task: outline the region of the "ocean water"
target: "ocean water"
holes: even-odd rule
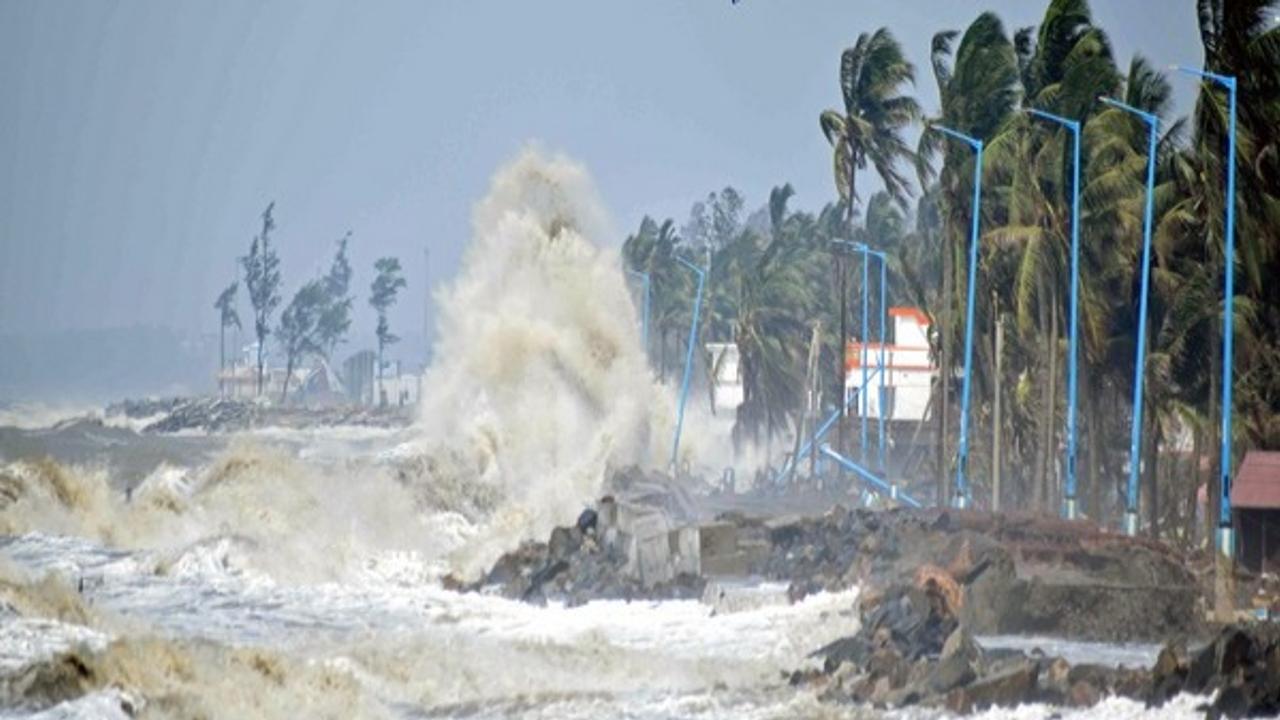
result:
[[[473,242],[457,281],[440,293],[440,341],[419,420],[411,429],[263,429],[232,435],[141,436],[127,424],[47,429],[76,410],[10,408],[0,423],[23,429],[0,433],[0,718],[285,718],[310,717],[375,718],[936,718],[936,711],[892,711],[828,704],[787,683],[785,674],[808,665],[810,652],[857,629],[857,590],[812,596],[794,605],[760,602],[747,590],[732,608],[694,602],[593,602],[580,607],[539,606],[444,589],[445,574],[475,577],[502,552],[570,521],[599,495],[610,467],[665,464],[671,433],[672,393],[649,373],[605,214],[583,168],[566,159],[529,150],[496,174],[488,196],[476,205]],[[1030,706],[981,714],[985,718],[1197,718],[1195,698],[1180,698],[1166,708],[1150,710],[1118,698],[1085,712]],[[1046,639],[991,638],[993,644],[1032,643],[1079,660],[1139,662],[1151,648],[1092,646]],[[680,462],[718,470],[734,462],[719,439],[692,413]]]

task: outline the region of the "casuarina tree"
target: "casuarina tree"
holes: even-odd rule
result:
[[[375,262],[376,277],[371,286],[370,305],[375,309],[378,318],[376,330],[378,349],[378,378],[380,395],[382,390],[383,364],[383,354],[386,346],[393,344],[400,339],[391,333],[387,317],[387,311],[394,303],[399,290],[406,286],[406,282],[401,273],[401,266],[399,260],[393,257],[382,257]]]
[[[347,248],[351,233],[349,232],[337,242],[337,250],[328,273],[322,280],[326,299],[318,320],[318,336],[321,353],[330,358],[350,327],[352,302],[349,292],[352,269],[347,257]]]
[[[282,313],[277,334],[286,356],[286,369],[281,396],[281,402],[285,401],[293,371],[307,355],[320,355],[323,351],[320,321],[328,306],[327,284],[324,279],[310,281],[300,288]]]
[[[263,386],[266,337],[270,334],[270,317],[281,301],[280,293],[281,277],[278,257],[270,242],[270,234],[275,226],[273,218],[274,201],[266,207],[262,215],[262,230],[253,239],[249,253],[241,259],[254,316],[254,328],[257,341],[257,394],[261,395]]]

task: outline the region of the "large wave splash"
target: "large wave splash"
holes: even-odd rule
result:
[[[531,147],[494,175],[488,195],[473,208],[473,236],[457,280],[436,294],[439,316],[435,361],[425,378],[420,422],[430,466],[423,482],[450,482],[459,477],[488,486],[497,496],[496,506],[455,561],[458,571],[472,574],[523,538],[544,535],[597,496],[610,466],[661,462],[659,447],[670,428],[671,402],[667,391],[654,382],[641,345],[633,303],[616,249],[603,243],[611,235],[606,214],[585,168],[561,156],[551,156]]]

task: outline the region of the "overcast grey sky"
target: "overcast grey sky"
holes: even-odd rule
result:
[[[838,103],[837,56],[860,32],[888,25],[920,69],[918,94],[929,111],[938,104],[926,57],[933,32],[964,27],[983,9],[998,11],[1009,29],[1037,23],[1048,0],[812,0],[647,0],[636,2],[578,0],[418,2],[94,0],[0,0],[0,333],[152,324],[216,332],[212,300],[235,273],[234,257],[245,252],[265,203],[277,201],[278,238],[287,292],[326,266],[335,239],[352,229],[361,331],[370,326],[365,296],[375,256],[400,255],[411,285],[392,322],[410,332],[423,327],[423,247],[430,246],[432,284],[452,276],[469,233],[469,213],[495,167],[532,139],[586,163],[624,233],[645,213],[684,218],[691,203],[709,191],[733,183],[756,207],[775,183],[793,182],[799,207],[818,207],[832,196],[829,150],[817,126],[818,111]],[[1193,0],[1093,0],[1096,20],[1108,30],[1121,65],[1139,51],[1158,65],[1201,62]],[[1176,81],[1181,113],[1189,109],[1195,86]]]

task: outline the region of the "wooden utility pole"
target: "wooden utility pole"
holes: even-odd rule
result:
[[[806,370],[806,397],[802,399],[802,414],[795,426],[796,432],[789,479],[793,479],[801,459],[799,455],[805,429],[812,426],[812,419],[817,413],[816,402],[819,384],[818,373],[818,362],[820,354],[821,322],[816,320],[812,326],[812,331]],[[814,472],[814,464],[812,460],[816,455],[816,448],[811,448],[810,477]]]

